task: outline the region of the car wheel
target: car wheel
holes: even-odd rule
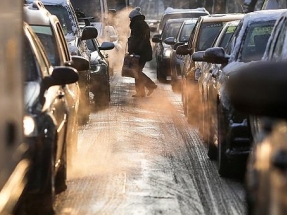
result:
[[[90,108],[90,103],[89,94],[90,93],[86,92],[82,94],[81,95],[79,107],[78,121],[79,125],[83,125],[87,123],[89,120],[89,116],[91,111]]]
[[[186,100],[186,86],[184,80],[182,84],[181,98],[183,107],[184,115],[187,116]]]
[[[40,168],[36,171],[41,174],[39,179],[39,192],[35,193],[28,194],[25,200],[25,212],[28,214],[39,215],[44,214],[42,215],[47,215],[54,214],[55,192],[55,155],[56,133],[56,129],[51,118],[47,117],[45,120],[48,126],[44,126],[45,130],[42,135],[43,137],[43,145],[46,147],[41,149],[41,158],[36,162],[41,162]]]
[[[222,106],[219,104],[217,109],[217,113],[218,121],[217,119],[218,127],[217,131],[218,145],[218,171],[221,176],[226,177],[230,176],[230,169],[228,160],[226,155],[226,151],[227,139],[226,140],[227,134],[225,122],[223,110]]]
[[[61,157],[61,164],[56,175],[55,184],[55,193],[58,194],[66,190],[67,188],[66,180],[67,178],[67,152],[66,143],[64,143],[63,149]]]
[[[159,82],[164,83],[166,82],[166,77],[163,73],[161,66],[161,64],[159,63],[157,63],[157,78]]]
[[[100,87],[95,91],[93,92],[94,96],[94,105],[96,110],[99,109],[104,108],[109,106],[110,98],[110,85],[108,81],[104,81],[105,84]]]

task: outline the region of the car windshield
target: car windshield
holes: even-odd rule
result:
[[[191,23],[187,24],[183,24],[185,25],[183,26],[181,31],[180,32],[179,38],[179,42],[187,42],[191,33],[191,32],[193,29],[195,25],[195,23]]]
[[[170,23],[169,25],[165,26],[165,28],[162,34],[162,40],[164,40],[169,37],[176,37],[177,34],[182,23],[183,22],[176,22],[174,23]]]
[[[28,38],[24,38],[23,49],[23,53],[25,53],[23,56],[23,67],[25,74],[25,81],[27,82],[31,82],[36,81],[39,79],[39,75],[37,71],[36,64],[33,51],[32,50],[30,44],[27,39]]]
[[[52,14],[57,16],[61,24],[65,35],[70,34],[74,34],[75,29],[73,29],[72,22],[70,17],[66,8],[60,5],[45,5],[45,8]]]
[[[46,51],[48,57],[50,61],[53,66],[60,65],[60,61],[58,52],[57,52],[55,39],[51,29],[49,26],[37,26],[33,25],[32,28],[39,38],[43,45]]]
[[[243,44],[241,47],[241,56],[239,57],[241,61],[245,62],[254,61],[260,60],[263,56],[266,46],[267,43],[274,25],[275,21],[271,21],[267,22],[267,21],[263,23],[254,23],[252,24],[247,28],[243,38],[242,39]]]
[[[224,23],[222,22],[209,22],[207,23],[202,23],[198,37],[196,49],[196,51],[204,51],[208,48],[210,48],[222,27]]]
[[[101,11],[101,6],[102,2],[99,0],[92,0],[94,1],[86,0],[71,0],[71,2],[74,8],[76,13],[82,13],[82,17],[92,17],[94,18],[93,21],[97,22],[101,21],[102,12]]]

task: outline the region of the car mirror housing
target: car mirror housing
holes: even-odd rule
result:
[[[52,75],[44,77],[44,84],[46,89],[47,89],[52,86],[58,85],[62,85],[71,84],[76,82],[79,80],[79,76],[77,71],[74,68],[65,66],[56,66],[58,67],[54,67],[54,69]]]
[[[253,115],[281,118],[287,118],[287,93],[283,93],[287,91],[287,74],[286,72],[287,62],[260,62],[255,62],[248,66],[241,67],[230,74],[229,78],[226,83],[226,87],[231,103],[237,110]]]
[[[203,51],[199,51],[192,54],[192,59],[193,61],[204,62],[204,57],[203,56],[205,52]]]
[[[187,55],[192,53],[192,49],[190,49],[189,50],[188,45],[181,45],[179,46],[178,46],[176,50],[176,54],[183,55]]]
[[[90,39],[97,38],[98,34],[98,29],[97,31],[96,27],[91,26],[87,26],[82,30],[82,34],[81,38],[82,40],[86,40]]]
[[[89,61],[85,58],[81,56],[72,56],[72,62],[70,66],[71,66],[77,70],[78,71],[83,71],[88,70],[90,69],[90,65]]]
[[[229,59],[229,56],[227,56],[223,48],[221,47],[213,47],[205,50],[203,57],[205,62],[217,64],[227,64]]]
[[[110,42],[103,42],[99,48],[101,50],[110,50],[114,48],[115,47],[114,43]]]
[[[173,45],[176,44],[175,38],[173,37],[169,37],[165,39],[164,42],[169,45]]]
[[[152,38],[152,42],[156,43],[160,43],[161,41],[160,36],[161,38],[161,34],[155,34]]]

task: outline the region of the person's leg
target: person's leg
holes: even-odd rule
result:
[[[141,62],[139,63],[138,74],[138,78],[135,79],[135,84],[136,94],[132,96],[137,97],[143,97],[145,96],[144,79],[145,81],[144,74],[142,71],[144,67],[145,63],[146,62]]]

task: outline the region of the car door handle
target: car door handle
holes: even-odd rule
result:
[[[275,153],[272,158],[272,165],[277,168],[283,171],[287,169],[287,151],[285,150],[279,150],[276,152]]]

